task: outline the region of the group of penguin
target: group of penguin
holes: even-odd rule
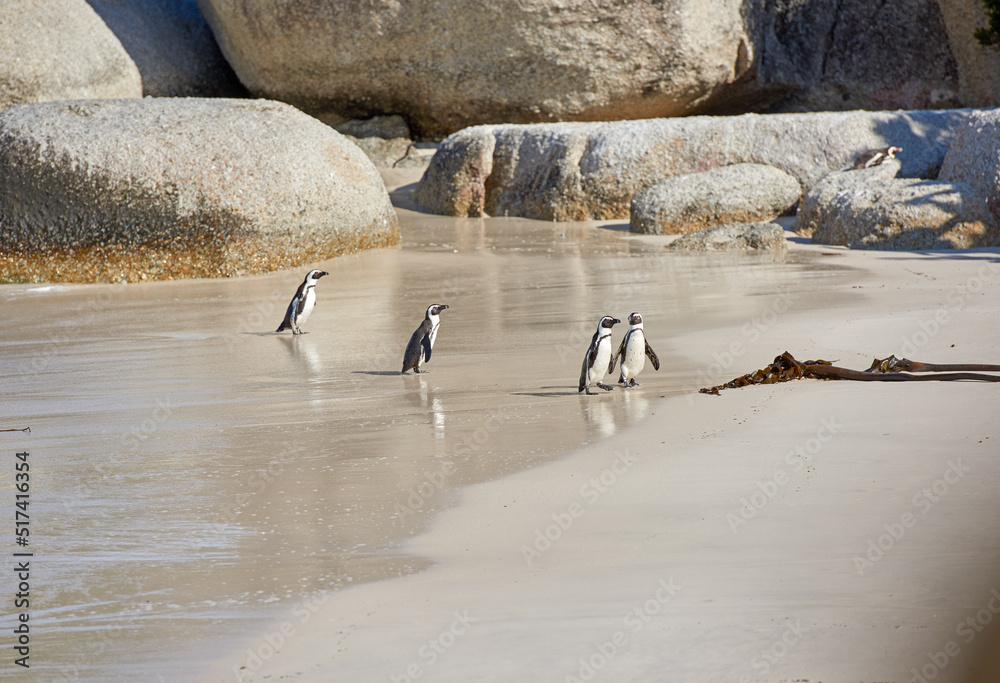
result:
[[[618,382],[625,388],[637,386],[636,376],[644,369],[646,356],[650,360],[655,370],[659,370],[659,359],[644,337],[642,316],[636,311],[628,316],[630,327],[622,340],[616,353],[612,353],[612,327],[622,321],[607,315],[601,318],[583,361],[578,392],[592,393],[589,387],[596,381],[597,386],[606,391],[614,389],[601,381],[605,374],[612,374],[620,357],[620,370]]]
[[[404,353],[402,373],[412,369],[415,373],[420,373],[422,363],[429,361],[440,323],[439,314],[450,306],[443,304],[433,304],[425,311],[425,318],[412,335]],[[330,273],[317,269],[308,272],[296,291],[287,309],[283,320],[277,329],[277,333],[291,328],[293,335],[303,334],[300,327],[307,319],[315,306],[316,298],[315,288],[318,280]]]
[[[644,367],[646,356],[651,360],[655,370],[659,369],[659,358],[645,340],[641,315],[635,311],[629,317],[630,328],[623,339],[616,353],[612,354],[611,329],[621,320],[608,316],[602,317],[584,358],[578,391],[592,394],[590,387],[595,381],[599,388],[609,391],[614,389],[601,381],[605,374],[612,374],[616,364],[621,358],[619,381],[625,388],[637,386],[636,378]],[[445,304],[432,304],[426,310],[424,319],[412,335],[404,353],[401,374],[411,370],[420,374],[422,363],[429,361],[440,324],[440,313],[450,307]],[[315,288],[318,280],[330,273],[317,269],[308,272],[296,291],[276,332],[290,329],[294,335],[302,334],[300,327],[310,315],[316,303]]]
[[[625,388],[637,386],[636,376],[643,370],[647,356],[655,368],[659,370],[659,359],[645,340],[641,315],[635,311],[629,317],[630,328],[616,352],[612,355],[611,328],[621,320],[608,316],[602,317],[585,356],[580,376],[579,391],[591,395],[590,386],[595,383],[599,388],[609,391],[614,389],[601,381],[605,374],[602,369],[607,366],[607,374],[613,373],[616,363],[621,359],[619,381]],[[404,353],[402,373],[412,370],[420,374],[422,363],[429,361],[440,323],[440,312],[450,307],[444,304],[433,304],[426,309],[425,318],[412,335]],[[315,285],[320,278],[330,273],[315,268],[309,272],[297,289],[276,332],[291,329],[294,335],[302,334],[300,327],[310,315],[316,303]],[[880,149],[870,150],[856,157],[854,169],[870,168],[893,158],[903,149],[894,145]]]

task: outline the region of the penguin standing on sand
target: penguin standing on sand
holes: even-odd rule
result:
[[[879,165],[887,160],[894,159],[896,154],[902,151],[902,147],[890,146],[885,148],[869,150],[859,155],[856,159],[852,170],[868,168]]]
[[[590,390],[590,386],[595,380],[598,387],[610,392],[613,388],[604,384],[599,380],[605,375],[604,371],[612,357],[611,335],[613,326],[622,321],[605,315],[599,322],[582,365],[581,374],[578,391],[593,394]]]
[[[420,365],[424,362],[429,361],[440,323],[439,315],[442,310],[448,309],[449,305],[439,304],[433,304],[427,308],[424,321],[413,333],[405,350],[401,373],[405,373],[411,369],[416,373],[421,373]]]
[[[283,320],[276,332],[281,332],[286,329],[291,329],[294,335],[304,334],[300,329],[300,325],[304,324],[311,313],[316,301],[315,287],[319,278],[330,274],[321,270],[315,269],[310,271],[297,289],[295,294],[289,305]]]
[[[630,328],[622,341],[618,350],[610,362],[608,373],[613,373],[616,362],[621,357],[619,384],[623,384],[625,388],[637,386],[636,378],[644,368],[647,355],[655,370],[659,370],[659,361],[657,356],[645,340],[642,317],[638,312],[633,312],[629,317]]]

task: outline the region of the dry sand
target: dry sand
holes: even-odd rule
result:
[[[995,341],[1000,273],[996,251],[923,254],[855,252],[794,243],[787,257],[664,254],[662,238],[638,238],[606,226],[497,219],[455,220],[416,213],[400,191],[404,246],[327,261],[316,310],[301,338],[272,334],[301,271],[242,279],[102,287],[3,287],[6,328],[1,339],[4,426],[32,425],[31,436],[4,435],[4,447],[30,449],[37,467],[37,578],[35,680],[374,681],[913,681],[967,681],[1000,608],[1000,525],[997,384],[867,384],[805,381],[701,395],[692,392],[762,366],[782,351],[859,368],[889,352],[928,362],[1000,362]],[[631,310],[643,311],[649,340],[664,365],[640,375],[640,388],[587,397],[575,392],[580,360],[597,319],[606,311],[624,319]],[[450,303],[426,376],[399,376],[401,350],[428,303]],[[0,676],[25,674],[4,661]]]

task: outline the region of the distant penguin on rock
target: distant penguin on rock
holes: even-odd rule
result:
[[[902,151],[902,147],[890,146],[885,148],[869,150],[859,155],[856,159],[852,170],[868,168],[879,165],[885,161],[890,159],[894,159],[896,154]]]
[[[440,323],[439,314],[450,306],[442,304],[433,304],[427,308],[424,321],[413,333],[405,350],[401,373],[405,373],[411,369],[416,373],[421,373],[421,364],[430,360],[433,346],[436,338]]]
[[[612,358],[612,348],[611,341],[612,327],[622,321],[608,316],[604,316],[600,320],[584,359],[582,366],[578,391],[591,395],[590,385],[596,381],[598,387],[606,391],[610,391],[614,388],[606,385],[601,381]]]
[[[618,381],[626,387],[633,387],[638,385],[636,378],[644,368],[645,358],[649,358],[655,370],[659,370],[659,361],[657,356],[645,339],[644,334],[642,316],[637,312],[633,312],[629,317],[630,328],[622,341],[618,350],[610,362],[608,369],[609,374],[613,373],[616,362],[620,357],[620,377]]]
[[[325,271],[314,269],[307,274],[304,280],[299,286],[287,309],[284,319],[276,332],[281,332],[287,329],[291,329],[294,335],[304,334],[299,327],[307,320],[315,305],[316,299],[315,289],[318,279],[329,274]]]

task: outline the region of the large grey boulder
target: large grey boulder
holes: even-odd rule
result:
[[[437,137],[477,123],[615,119],[689,114],[709,105],[720,90],[746,73],[751,59],[741,0],[675,0],[623,3],[606,1],[554,3],[549,0],[499,0],[471,5],[463,0],[416,0],[400,3],[331,2],[320,0],[198,0],[224,51],[242,81],[256,95],[290,102],[317,116],[332,110],[351,118],[382,113],[404,113],[417,135]]]
[[[392,115],[390,116],[376,116],[369,119],[353,119],[339,122],[325,121],[341,133],[357,139],[370,138],[395,139],[400,138],[411,139],[412,137],[409,127],[401,116]]]
[[[497,137],[492,128],[474,127],[462,131],[444,140],[413,192],[414,201],[436,213],[457,216],[483,216],[487,198],[486,184],[492,175]],[[560,188],[551,186],[548,191],[557,192]],[[538,207],[544,211],[544,203]],[[559,201],[555,196],[550,201]]]
[[[0,0],[0,109],[16,104],[68,99],[97,98],[137,98],[142,96],[141,74],[119,41],[85,0]]]
[[[1000,51],[983,47],[972,37],[976,29],[989,25],[983,0],[937,0],[951,50],[958,68],[958,95],[964,106],[984,107],[1000,103]]]
[[[139,100],[57,102],[13,107],[0,113],[0,253],[15,255],[21,270],[6,273],[8,279],[49,279],[105,281],[231,276],[296,266],[364,248],[398,243],[398,220],[377,170],[357,147],[326,125],[285,104],[258,100],[148,98]]]
[[[787,251],[787,243],[784,234],[784,229],[778,224],[767,222],[733,222],[719,225],[684,235],[668,244],[666,248],[675,251]]]
[[[983,61],[967,57],[972,31],[958,20],[953,6],[974,4],[980,0],[862,0],[691,0],[555,2],[548,0],[501,0],[473,5],[457,0],[414,0],[402,3],[329,2],[318,0],[198,0],[225,53],[245,84],[257,95],[291,102],[317,116],[331,110],[350,117],[387,113],[405,113],[418,136],[437,136],[476,124],[608,120],[776,110],[924,109],[982,104],[965,98],[971,92],[964,69]]]
[[[119,40],[141,73],[143,94],[148,96],[173,97],[187,96],[222,97],[244,96],[246,92],[221,53],[211,31],[194,0],[87,0]]]
[[[914,179],[896,179],[864,186],[859,185],[838,194],[830,201],[815,227],[812,237],[814,243],[834,244],[864,249],[919,250],[1000,246],[1000,232],[982,194],[967,184]]]
[[[434,153],[436,146],[432,143],[414,143],[408,126],[403,118],[397,115],[391,116],[378,116],[362,120],[355,119],[337,122],[325,121],[360,147],[377,168],[411,168],[426,167]]]
[[[783,0],[779,2],[749,2],[755,60],[749,94],[772,92],[787,97],[770,111],[818,111],[919,109],[969,106],[959,91],[959,65],[953,53],[953,46],[974,43],[971,30],[964,35],[956,32],[951,42],[938,0],[894,0],[885,3],[866,0]],[[971,3],[981,0],[956,0]]]
[[[954,131],[969,115],[968,110],[896,112],[826,112],[807,114],[746,115],[734,117],[694,117],[613,122],[478,126],[462,130],[446,139],[423,177],[413,198],[432,212],[454,216],[504,215],[553,220],[627,219],[633,195],[656,180],[739,163],[756,163],[774,166],[797,178],[805,192],[828,173],[851,166],[858,152],[895,144],[905,150],[900,156],[903,176],[935,177]]]
[[[760,164],[736,164],[698,173],[675,176],[638,192],[632,199],[630,217],[630,230],[635,233],[652,234],[684,234],[722,223],[746,222],[765,222],[784,214],[792,209],[801,197],[801,186],[795,178],[777,168]]]
[[[852,169],[830,173],[812,187],[802,200],[797,212],[794,230],[800,235],[807,237],[811,236],[821,221],[824,213],[836,196],[843,192],[877,183],[882,183],[896,178],[902,168],[900,160],[896,158],[865,169]]]
[[[939,179],[945,181],[967,183],[983,193],[993,210],[1000,212],[1000,110],[975,111],[963,125],[958,128],[941,168]]]

